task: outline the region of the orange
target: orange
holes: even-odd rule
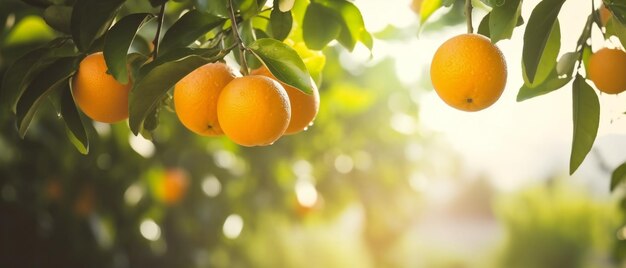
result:
[[[291,109],[291,119],[286,131],[285,134],[292,134],[297,133],[307,128],[312,122],[316,116],[319,109],[319,102],[320,100],[318,90],[313,81],[312,83],[313,87],[313,91],[311,94],[307,94],[293,87],[279,81],[272,75],[266,67],[262,67],[253,71],[252,74],[266,76],[278,81],[285,89],[289,98]]]
[[[174,101],[176,113],[179,119],[186,128],[200,135],[209,136],[223,135],[217,116],[217,101],[220,93],[225,86],[236,77],[233,72],[225,63],[210,63],[200,67],[187,75],[175,85],[174,94]]]
[[[80,217],[86,217],[94,211],[95,207],[95,192],[93,186],[90,185],[82,187],[79,193],[75,200],[74,207],[74,213]]]
[[[220,124],[226,136],[236,143],[243,146],[257,146],[270,145],[281,137],[287,128],[291,117],[291,109],[287,93],[283,87],[276,81],[265,76],[253,75],[236,78],[225,87],[219,97],[217,105],[217,113]]]
[[[626,54],[624,51],[617,49],[602,48],[590,56],[589,61],[589,72],[588,77],[596,86],[602,92],[610,94],[617,94],[626,90]]]
[[[187,190],[189,183],[188,175],[185,171],[179,168],[173,168],[165,171],[164,175],[162,179],[158,184],[156,193],[158,197],[162,202],[166,204],[171,205],[178,203],[182,200]]]
[[[128,98],[130,90],[132,86],[131,82],[125,85],[120,84],[115,78],[107,73],[107,67],[102,53],[98,52],[85,57],[80,63],[79,68],[73,79],[72,89],[75,102],[85,114],[93,120],[108,123],[114,123],[128,118]]]
[[[433,87],[441,99],[450,106],[463,111],[478,111],[489,107],[499,99],[505,87],[507,78],[507,69],[505,60],[500,50],[484,36],[475,34],[461,34],[446,41],[439,47],[434,56],[431,65],[430,74]]]

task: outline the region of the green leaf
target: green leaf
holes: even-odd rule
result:
[[[238,9],[244,20],[249,20],[247,19],[254,17],[258,12],[257,0],[233,0],[237,11]]]
[[[71,33],[70,24],[71,16],[73,8],[69,6],[55,5],[51,5],[45,9],[42,17],[46,23],[54,29],[61,32],[66,33]]]
[[[10,105],[12,111],[15,113],[15,109],[17,101],[22,94],[25,87],[20,86],[26,81],[30,81],[33,75],[29,74],[35,67],[45,55],[49,52],[50,48],[39,48],[29,52],[16,60],[6,72],[3,79],[1,95],[0,101],[3,103],[2,107],[6,107],[6,105]]]
[[[610,190],[613,191],[620,184],[626,179],[626,163],[622,163],[621,165],[614,170],[611,177]]]
[[[212,29],[223,24],[225,21],[224,19],[211,14],[201,12],[196,10],[193,10],[188,12],[172,25],[165,34],[159,46],[159,54],[166,53],[172,49],[185,47],[189,45]]]
[[[277,0],[278,2],[278,7],[281,12],[286,12],[290,11],[293,7],[295,3],[295,0]]]
[[[23,138],[36,111],[41,102],[51,91],[64,83],[68,83],[68,78],[73,75],[76,70],[79,58],[75,57],[65,57],[57,60],[52,64],[44,69],[34,78],[32,83],[28,86],[23,95],[19,100],[16,108],[17,122],[19,131],[19,135]]]
[[[510,39],[515,28],[521,13],[521,0],[508,0],[501,5],[496,5],[490,13],[489,24],[490,36],[492,43],[496,43],[501,40],[506,39]]]
[[[424,0],[421,5],[420,10],[420,23],[422,26],[432,14],[440,8],[442,7],[442,1],[440,0]]]
[[[166,3],[169,0],[149,0],[151,5],[154,7],[160,6]]]
[[[530,86],[536,85],[541,83],[549,76],[552,71],[556,67],[558,54],[560,49],[560,42],[561,38],[560,33],[560,25],[557,19],[552,26],[548,39],[540,56],[539,61],[535,68],[535,72],[534,81],[529,78],[528,73],[528,66],[524,64],[522,67],[523,71],[523,75],[525,83]]]
[[[580,54],[579,52],[569,52],[564,54],[563,54],[557,63],[556,68],[557,74],[560,75],[565,75],[569,77],[571,77],[573,73],[575,66]]]
[[[622,45],[626,44],[626,25],[621,24],[620,22],[612,17],[608,20],[606,27],[606,32],[608,36],[615,35],[620,41]]]
[[[373,39],[372,34],[367,31],[363,30],[365,31],[361,31],[360,39],[363,44],[371,51],[373,48]]]
[[[341,30],[341,22],[337,20],[333,11],[333,10],[316,3],[311,3],[306,10],[303,21],[303,39],[308,48],[316,50],[321,50],[331,41],[338,37],[339,33]]]
[[[129,125],[132,132],[136,135],[142,130],[144,122],[149,115],[155,108],[163,98],[169,89],[173,87],[176,83],[197,68],[205,64],[216,61],[224,56],[219,50],[215,49],[210,51],[202,50],[206,52],[201,55],[195,54],[187,55],[174,60],[157,61],[144,65],[139,72],[141,75],[133,86],[129,99]],[[187,53],[193,53],[195,50],[186,49]]]
[[[69,82],[62,84],[61,91],[61,115],[66,125],[66,132],[70,140],[80,153],[87,154],[89,150],[89,142],[86,131],[75,103],[73,99],[71,90],[70,90]]]
[[[539,64],[551,32],[564,1],[565,0],[546,0],[539,3],[532,12],[526,27],[524,35],[524,42],[522,54],[523,59],[523,63],[526,69],[528,80],[531,84],[534,83],[535,78]]]
[[[228,1],[229,0],[209,0],[211,1],[206,1],[207,7],[207,12],[212,15],[217,17],[224,18],[224,19],[229,18]]]
[[[599,124],[600,108],[598,97],[592,87],[586,83],[585,79],[581,76],[577,75],[573,84],[573,135],[572,148],[570,160],[570,175],[576,171],[591,149],[596,137]]]
[[[127,15],[116,23],[110,30],[106,36],[104,46],[103,52],[106,64],[108,68],[108,73],[112,75],[116,80],[122,84],[128,84],[129,75],[127,67],[127,54],[130,46],[139,28],[153,16],[148,13],[137,13],[135,14]]]
[[[31,51],[16,60],[10,68],[6,72],[4,76],[0,98],[0,104],[4,107],[10,107],[11,111],[15,114],[17,102],[26,88],[31,82],[36,74],[60,57],[75,56],[74,45],[67,39],[59,38],[50,42],[43,47]]]
[[[538,85],[530,86],[525,83],[520,89],[517,96],[517,101],[520,102],[528,99],[546,94],[561,88],[571,81],[572,77],[570,76],[563,78],[559,78],[555,69],[544,82]]]
[[[118,11],[126,0],[76,0],[72,13],[71,20],[71,30],[73,39],[79,50],[84,51],[88,50],[96,39],[103,35],[109,27]]]
[[[334,10],[335,14],[338,14],[341,22],[341,30],[337,39],[337,41],[350,51],[352,51],[357,41],[361,41],[363,31],[366,31],[363,19],[360,11],[353,3],[343,0],[325,0],[318,2],[328,8]]]
[[[490,14],[492,13],[488,13],[488,14],[484,16],[479,25],[477,33],[481,35],[485,36],[488,38],[490,38]]]
[[[38,16],[30,15],[23,18],[14,26],[5,38],[2,45],[5,47],[18,47],[20,46],[41,43],[52,40],[55,36],[53,29],[49,27],[43,19]]]
[[[131,77],[131,81],[136,81],[139,79],[137,79],[139,75],[139,70],[146,62],[149,58],[146,56],[140,53],[132,53],[127,55],[126,63],[127,62],[128,63],[129,73]]]
[[[243,43],[247,46],[253,43],[257,38],[256,38],[254,29],[253,29],[251,20],[246,20],[241,23],[239,29],[241,38]],[[249,53],[244,53],[246,58],[246,62],[249,68],[255,69],[261,66],[261,62],[253,55]],[[233,53],[238,61],[240,63],[239,53]]]
[[[279,41],[272,39],[259,39],[248,47],[264,64],[277,79],[302,91],[307,94],[311,94],[313,90],[313,87],[311,83],[312,79],[304,63],[296,51],[289,46]]]
[[[604,3],[611,12],[613,16],[611,17],[615,17],[621,24],[626,25],[626,3],[623,1],[613,0],[615,1],[605,1]]]
[[[282,41],[288,36],[291,31],[293,22],[291,11],[283,12],[278,9],[275,3],[275,6],[270,15],[270,20],[269,24],[271,29],[272,36],[276,39]]]

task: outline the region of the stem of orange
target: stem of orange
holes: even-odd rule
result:
[[[465,6],[466,10],[466,17],[467,29],[467,33],[473,33],[472,18],[472,7],[471,0],[466,0]]]
[[[246,49],[239,34],[237,22],[234,9],[233,0],[228,0],[229,6],[229,14],[231,22],[232,32],[234,38],[239,47],[239,52],[241,64],[241,70],[243,75],[248,75],[249,71],[248,70],[247,62],[245,57],[245,53],[244,53]]]

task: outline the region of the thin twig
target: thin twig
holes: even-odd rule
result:
[[[231,22],[232,32],[235,39],[235,42],[238,44],[239,48],[239,52],[241,63],[241,70],[243,74],[244,75],[248,75],[248,68],[247,63],[244,52],[246,49],[239,34],[236,17],[235,16],[235,12],[233,2],[233,0],[228,0],[229,6],[229,14]]]
[[[470,34],[474,32],[473,30],[472,21],[472,7],[471,0],[466,0],[465,7],[466,11],[467,34],[468,33]]]
[[[156,59],[158,55],[159,43],[160,34],[164,19],[165,7],[165,3],[163,3],[160,10],[158,19],[158,23],[156,32],[155,37],[153,41],[154,48],[153,55],[153,60],[157,60]]]

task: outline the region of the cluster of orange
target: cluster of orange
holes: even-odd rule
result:
[[[285,134],[293,134],[304,130],[311,124],[319,109],[319,94],[314,86],[312,94],[306,94],[293,87],[278,81],[264,66],[254,71],[249,75],[238,78],[229,66],[223,63],[209,63],[193,71],[176,84],[174,91],[174,102],[177,116],[185,127],[199,135],[208,136],[218,136],[224,134],[236,143],[245,146],[259,146],[270,145]],[[88,117],[99,122],[114,123],[128,118],[128,96],[132,83],[122,85],[107,73],[107,68],[102,53],[94,53],[83,59],[73,80],[73,96],[78,106]]]

